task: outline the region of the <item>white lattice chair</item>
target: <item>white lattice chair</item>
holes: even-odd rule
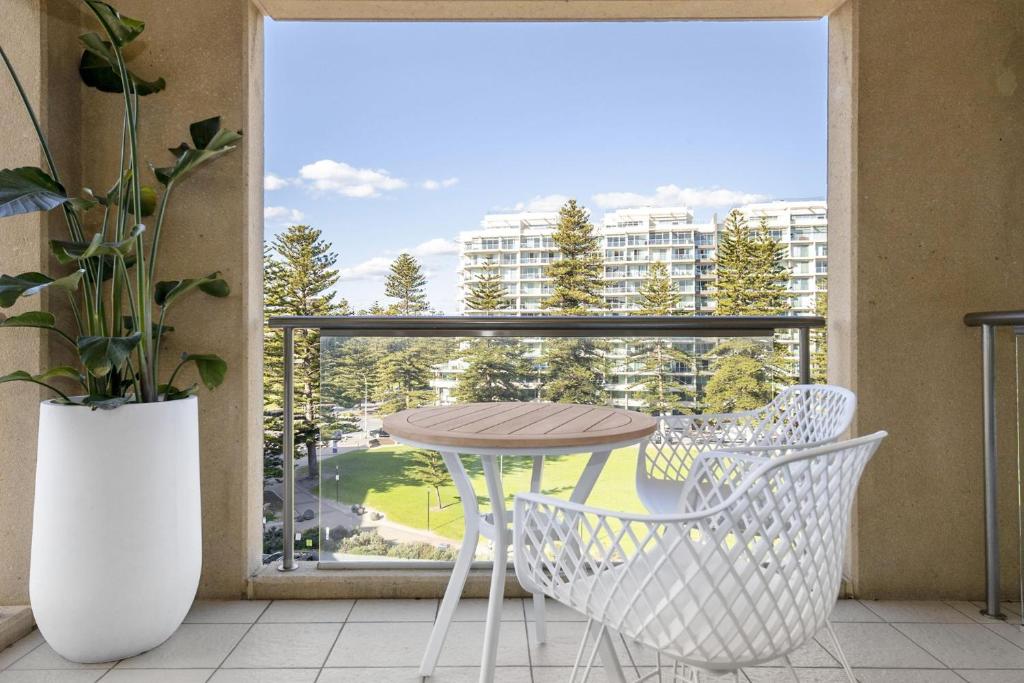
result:
[[[693,681],[704,671],[738,673],[740,669],[784,657],[807,642],[824,627],[828,630],[848,677],[855,680],[828,621],[838,593],[851,506],[861,474],[886,432],[857,439],[789,452],[771,458],[719,451],[705,452],[695,460],[684,494],[684,512],[660,515],[629,514],[599,509],[533,493],[515,496],[515,568],[519,581],[529,592],[542,593],[578,611],[600,627],[598,639],[615,632],[670,659]],[[577,669],[585,649],[581,642]],[[592,652],[585,671],[594,663]]]
[[[642,451],[637,463],[636,485],[639,498],[646,508],[652,513],[670,513],[678,510],[684,482],[697,456],[704,451],[746,447],[803,446],[834,441],[849,427],[856,407],[856,396],[844,387],[829,385],[794,385],[786,388],[769,404],[759,409],[734,413],[660,416],[658,430]]]

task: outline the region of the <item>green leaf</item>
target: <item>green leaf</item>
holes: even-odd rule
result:
[[[123,397],[93,396],[91,395],[82,400],[82,404],[90,407],[94,410],[98,409],[105,410],[112,410],[131,401],[128,397]]]
[[[80,269],[70,274],[56,279],[37,272],[27,272],[16,276],[0,275],[0,308],[7,308],[13,305],[20,297],[34,295],[50,287],[55,287],[71,291],[76,290],[85,271]]]
[[[81,381],[80,375],[72,368],[62,366],[34,376],[25,371],[16,371],[0,377],[0,384],[18,381],[25,381],[43,385],[59,394],[61,398],[67,400],[67,396],[63,393],[51,385],[47,384],[47,380],[56,377],[69,377],[68,371],[75,373],[77,379]]]
[[[90,242],[82,242],[59,240],[50,240],[50,246],[53,254],[61,264],[100,256],[125,257],[132,251],[135,239],[139,235],[145,230],[145,225],[137,224],[126,238],[118,242],[102,242],[102,233],[96,233]]]
[[[218,297],[225,297],[229,295],[230,289],[226,281],[221,278],[219,271],[204,277],[173,281],[162,281],[157,283],[154,290],[155,301],[161,307],[169,305],[173,300],[195,288],[211,296]]]
[[[44,382],[51,379],[58,378],[70,379],[78,382],[84,384],[84,378],[80,372],[76,368],[69,366],[59,366],[50,369],[43,373],[33,378],[39,381]]]
[[[217,355],[211,354],[193,354],[183,353],[181,357],[182,359],[182,364],[189,362],[195,363],[202,382],[207,389],[213,390],[223,382],[227,371],[227,365],[225,361]]]
[[[152,325],[152,333],[154,337],[174,331],[174,327],[167,325],[160,325],[154,322]],[[123,316],[122,320],[122,324],[126,331],[131,332],[135,332],[135,320],[130,316]]]
[[[186,398],[195,395],[198,390],[198,384],[194,384],[184,389],[179,389],[168,384],[158,386],[158,394],[163,395],[165,400],[176,400]]]
[[[126,337],[86,336],[78,337],[77,344],[81,361],[93,376],[102,377],[108,374],[115,368],[119,370],[123,369],[131,352],[139,343],[141,335],[137,333]]]
[[[80,198],[72,197],[65,202],[74,210],[80,214],[84,213],[96,207],[100,203],[97,199],[89,197],[84,197]]]
[[[22,167],[0,170],[0,218],[39,211],[48,211],[59,206],[68,199],[64,188],[45,172],[37,167]]]
[[[123,89],[116,57],[110,42],[103,40],[97,33],[88,33],[78,37],[85,47],[79,66],[79,74],[84,84],[103,92],[114,93],[122,93]],[[133,90],[140,96],[145,96],[162,91],[167,86],[164,78],[159,78],[154,81],[146,81],[129,70],[127,75],[133,86]]]
[[[125,46],[137,38],[145,30],[145,22],[123,16],[113,6],[99,0],[85,0],[86,4],[98,15],[101,21],[110,32],[116,44],[121,47]]]
[[[194,144],[194,148],[185,143],[169,150],[176,158],[175,164],[169,167],[153,168],[154,173],[160,182],[166,185],[187,175],[200,166],[234,149],[236,144],[242,137],[241,131],[231,131],[220,128],[220,117],[211,118],[190,124],[190,135]]]
[[[54,329],[56,321],[54,315],[45,311],[32,311],[10,317],[0,321],[0,327],[25,327],[49,329]]]

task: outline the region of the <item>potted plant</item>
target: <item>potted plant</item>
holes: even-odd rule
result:
[[[134,655],[160,644],[174,632],[187,613],[198,587],[201,559],[197,386],[184,379],[193,371],[208,390],[223,383],[226,362],[212,354],[183,354],[173,367],[161,367],[161,341],[174,330],[169,324],[174,308],[190,295],[228,296],[230,287],[218,272],[172,281],[155,281],[161,236],[173,192],[199,167],[233,150],[242,133],[221,128],[219,118],[209,118],[190,125],[191,142],[174,147],[169,165],[144,167],[139,152],[140,99],[165,89],[164,79],[148,81],[128,70],[123,49],[141,35],[146,25],[97,0],[82,0],[101,30],[83,34],[79,73],[85,85],[123,100],[120,169],[106,192],[85,189],[75,197],[64,188],[44,133],[7,55],[0,53],[39,138],[47,168],[26,167],[0,170],[0,217],[39,211],[60,210],[68,228],[67,240],[51,240],[51,251],[64,271],[50,276],[36,272],[0,275],[0,308],[10,308],[23,299],[48,292],[52,303],[66,299],[66,314],[34,309],[0,320],[0,328],[42,328],[67,347],[78,361],[34,375],[20,370],[0,377],[0,383],[30,382],[54,391],[54,397],[41,402],[31,558],[30,597],[36,622],[49,644],[64,657],[79,662],[107,661]]]

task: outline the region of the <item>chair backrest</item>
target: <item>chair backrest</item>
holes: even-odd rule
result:
[[[702,494],[703,510],[676,516],[626,517],[594,527],[595,545],[584,540],[582,558],[599,546],[604,557],[618,559],[589,567],[587,579],[569,582],[564,595],[573,606],[635,640],[690,665],[713,670],[729,670],[761,663],[791,652],[811,639],[826,622],[837,596],[852,502],[863,470],[886,434],[879,432],[868,437],[797,451],[769,460],[709,452],[699,457],[693,474],[712,484]]]
[[[759,409],[736,414],[660,416],[657,434],[645,447],[637,469],[637,485],[642,488],[645,480],[681,481],[685,479],[696,457],[703,451],[746,446],[800,445],[833,441],[841,436],[851,424],[856,407],[856,395],[849,390],[836,385],[794,385],[784,389],[767,405]]]

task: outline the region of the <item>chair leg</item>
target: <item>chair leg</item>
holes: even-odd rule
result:
[[[533,594],[533,611],[535,626],[535,631],[536,639],[538,644],[543,644],[547,641],[546,632],[546,618],[545,595],[542,593]]]
[[[799,683],[799,678],[787,654],[786,656],[783,656],[783,660],[787,669],[792,677],[795,683]]]
[[[638,678],[641,676],[640,672],[637,664],[634,658],[630,649],[627,641],[624,635],[620,634],[620,638],[628,658],[633,669]]]
[[[825,625],[836,651],[837,656],[843,669],[851,683],[857,683],[855,676],[842,648],[838,638],[830,621],[826,621]]]

